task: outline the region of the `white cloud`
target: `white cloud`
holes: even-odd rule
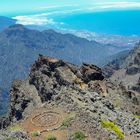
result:
[[[43,6],[36,9],[39,10],[44,10],[44,9],[48,10],[53,9],[51,10],[56,9],[67,7],[67,8],[71,7],[75,7],[79,5],[75,4],[72,4],[74,5],[61,5],[63,6],[59,5],[47,6]]]
[[[99,3],[95,4],[97,5],[97,8],[104,8],[102,9],[106,8],[104,9],[109,8],[140,8],[140,2],[101,2],[103,3]]]
[[[55,5],[57,6],[43,6],[36,9],[42,9],[40,10],[47,9],[54,9],[59,8],[63,8],[65,6],[59,6]]]
[[[101,11],[108,10],[119,9],[117,10],[124,9],[137,9],[135,8],[140,9],[140,2],[96,2],[98,3],[91,4],[87,6],[83,6],[83,11],[92,12]]]
[[[61,11],[56,11],[45,13],[38,14],[32,15],[16,16],[12,18],[17,20],[17,24],[30,25],[55,25],[55,26],[59,25],[63,25],[65,23],[61,22],[57,22],[53,20],[50,16],[55,15],[64,15],[72,13],[74,13],[84,10],[81,8],[82,9],[78,8],[80,9],[67,10]]]
[[[47,16],[34,15],[30,15],[28,16],[17,16],[12,18],[16,19],[18,24],[29,25],[44,25],[48,24],[53,25],[57,23],[52,19],[50,18],[45,17]]]
[[[140,8],[140,2],[99,2],[97,3],[92,4],[88,5],[84,5],[82,6],[75,5],[72,7],[67,8],[64,6],[68,6],[69,5],[57,6],[40,7],[40,8],[45,9],[51,9],[51,11],[44,13],[37,14],[33,15],[28,15],[12,17],[17,20],[17,23],[25,25],[61,25],[65,23],[59,23],[53,20],[52,16],[60,15],[64,15],[76,13],[91,12],[102,11],[106,10],[119,9],[139,8]]]

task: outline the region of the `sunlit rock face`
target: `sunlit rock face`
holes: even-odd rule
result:
[[[10,99],[9,122],[18,122],[19,120],[23,120],[31,116],[33,110],[44,108],[49,106],[50,107],[60,108],[69,113],[73,112],[76,115],[72,122],[68,129],[79,129],[85,131],[93,137],[96,138],[107,138],[114,139],[119,137],[115,134],[105,130],[102,126],[101,122],[115,122],[116,126],[122,131],[122,135],[120,135],[124,137],[123,132],[129,135],[131,135],[139,138],[139,119],[132,115],[129,115],[133,113],[125,108],[129,106],[126,106],[124,109],[121,104],[117,104],[120,108],[116,107],[116,102],[113,101],[112,94],[116,97],[122,97],[123,101],[118,98],[119,102],[125,103],[127,98],[116,92],[127,92],[121,85],[116,85],[109,80],[105,79],[103,75],[102,70],[98,67],[94,65],[86,64],[79,66],[63,61],[63,60],[51,57],[40,55],[38,59],[34,62],[30,70],[30,74],[26,80],[17,80],[13,82],[10,93]]]

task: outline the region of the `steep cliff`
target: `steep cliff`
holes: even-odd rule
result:
[[[136,140],[140,138],[140,127],[139,118],[134,115],[133,113],[118,105],[111,101],[110,97],[110,93],[113,89],[112,83],[106,80],[104,77],[101,69],[94,65],[84,64],[80,67],[77,66],[59,59],[49,57],[40,55],[37,61],[32,65],[31,70],[29,76],[26,80],[20,81],[18,80],[13,82],[10,94],[10,121],[14,123],[22,122],[22,128],[30,134],[34,130],[40,130],[39,140],[43,139],[45,132],[52,131],[57,134],[58,132],[62,131],[63,135],[68,133],[67,139],[72,139],[73,133],[77,130],[81,130],[86,134],[88,138],[95,139],[100,139],[104,138],[108,140],[111,139],[123,139],[128,137],[132,138]],[[46,121],[50,124],[51,118],[52,120],[58,116],[59,127],[56,127],[56,123],[54,130],[47,124],[45,126]],[[69,114],[74,114],[72,120],[66,119],[64,114],[71,115]],[[44,117],[48,118],[45,121]],[[27,135],[30,136],[32,139],[32,135]],[[38,125],[38,119],[40,120]],[[34,119],[36,120],[34,123]],[[62,129],[64,126],[64,130]]]
[[[110,76],[110,81],[117,87],[116,92],[116,93],[120,93],[120,95],[124,95],[120,97],[123,98],[124,98],[124,103],[127,103],[123,106],[126,108],[128,107],[128,110],[130,110],[134,112],[139,115],[140,113],[140,108],[139,110],[140,102],[140,43],[138,43],[134,49],[126,56],[111,63],[105,68],[105,72],[107,72]],[[112,98],[116,98],[114,95],[119,95],[114,93],[115,90],[111,92],[114,94]]]

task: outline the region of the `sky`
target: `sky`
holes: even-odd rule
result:
[[[140,9],[140,0],[0,0],[0,16],[5,16],[10,17],[17,20],[17,23],[25,25],[51,25],[62,26],[63,22],[58,22],[54,20],[54,17],[65,16],[72,15],[78,13],[85,13],[89,12],[90,13],[94,12],[110,10],[131,9]]]
[[[66,9],[66,7],[73,7],[72,9],[76,8],[79,9],[83,9],[87,7],[95,9],[106,9],[118,7],[134,8],[140,8],[140,0],[0,0],[0,15],[5,15],[17,13],[23,13],[37,11],[45,9],[48,10],[55,10],[61,7],[61,9]]]

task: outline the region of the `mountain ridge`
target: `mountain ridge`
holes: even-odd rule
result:
[[[139,81],[140,77],[140,43],[138,43],[133,50],[129,52],[130,53],[120,59],[114,61],[107,66],[104,71],[106,72],[108,77],[109,76],[110,81],[115,84],[117,88],[118,85],[118,89],[121,88],[122,88],[122,92],[119,92],[121,95],[126,96],[128,101],[124,101],[127,102],[128,102],[128,110],[132,110],[137,114],[139,115],[140,113],[139,104],[140,106],[140,82],[139,84],[140,80]],[[112,98],[119,98],[114,96],[115,95],[114,91],[113,90],[112,93],[114,97]],[[132,103],[132,106],[129,104]]]
[[[1,22],[0,27],[0,31],[2,31],[7,28],[7,27],[11,25],[16,24],[16,20],[15,19],[7,18],[9,17],[0,16],[0,20]]]
[[[98,43],[94,41],[89,41],[85,39],[80,38],[70,34],[61,34],[51,30],[42,31],[42,32],[35,30],[31,30],[26,28],[22,25],[13,25],[8,28],[2,32],[0,34],[0,60],[1,58],[0,67],[0,72],[1,78],[0,80],[1,88],[6,89],[10,88],[11,81],[18,78],[18,79],[22,79],[26,77],[29,71],[29,67],[38,56],[39,53],[42,54],[51,56],[61,58],[72,63],[79,64],[83,63],[82,62],[98,64],[100,65],[100,63],[105,57],[109,56],[113,52],[117,51],[115,47],[103,45]]]
[[[17,131],[12,133],[6,130],[4,134],[0,134],[3,137],[10,138],[11,136],[15,137],[19,137],[24,136],[25,140],[33,139],[32,135],[29,134],[32,133],[36,130],[39,131],[38,139],[41,140],[47,135],[47,133],[52,131],[54,135],[60,139],[63,139],[59,135],[55,135],[59,132],[63,133],[63,138],[66,139],[73,138],[73,135],[76,130],[80,130],[85,133],[88,138],[95,139],[100,139],[104,138],[108,140],[113,139],[120,140],[126,138],[131,138],[135,140],[139,139],[140,126],[139,120],[136,116],[131,110],[127,110],[127,105],[123,108],[121,104],[116,104],[111,96],[112,92],[113,91],[119,92],[123,93],[124,91],[120,85],[118,90],[118,85],[116,85],[105,78],[101,69],[95,65],[89,64],[84,64],[79,67],[79,66],[66,62],[60,59],[41,55],[34,63],[31,68],[29,76],[24,80],[14,80],[10,92],[10,102],[9,115],[6,119],[5,123],[2,126],[2,119],[0,122],[0,126],[6,127],[10,125],[15,124],[25,131],[15,130]],[[52,119],[53,118],[64,115],[63,117],[60,117],[58,123],[59,127],[55,125],[51,127],[46,125],[48,121],[52,124],[51,120],[44,121],[43,116],[47,117],[51,112]],[[66,119],[64,114],[68,115],[74,114],[71,121],[62,129],[60,126],[66,125],[63,121]],[[123,104],[129,98],[125,96],[121,96],[119,101],[123,100]],[[39,119],[39,124],[42,124],[40,128],[36,119]],[[120,96],[119,93],[115,94],[113,93],[116,96]],[[66,137],[68,130],[69,134],[67,138]],[[129,102],[129,106],[131,106],[131,102]]]

